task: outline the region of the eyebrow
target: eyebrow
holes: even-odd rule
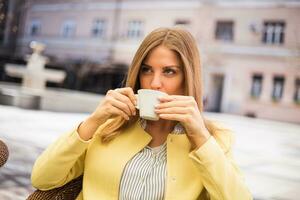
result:
[[[163,68],[167,68],[174,67],[180,69],[182,68],[176,65],[166,65],[168,66],[164,66]],[[140,64],[148,67],[153,68],[153,67],[147,64],[144,63]]]

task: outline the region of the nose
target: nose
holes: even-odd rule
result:
[[[156,90],[157,90],[161,89],[162,85],[161,77],[159,73],[156,73],[156,75],[155,73],[151,82],[151,89]]]

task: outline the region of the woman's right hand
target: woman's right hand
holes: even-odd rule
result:
[[[136,115],[136,107],[135,109],[136,102],[136,98],[133,91],[129,86],[125,88],[118,88],[114,90],[109,90],[106,95],[102,101],[97,107],[95,111],[79,126],[78,131],[79,135],[83,140],[87,140],[91,139],[99,126],[104,123],[110,118],[117,116],[122,116],[125,120],[129,120],[130,116]]]
[[[108,119],[117,116],[122,116],[125,120],[129,120],[131,116],[135,116],[136,114],[136,107],[135,109],[136,102],[136,98],[133,91],[131,87],[127,87],[125,88],[118,88],[113,90],[109,90],[106,94],[106,95],[102,101],[91,115],[90,117],[95,120],[100,122],[103,121],[105,122]]]

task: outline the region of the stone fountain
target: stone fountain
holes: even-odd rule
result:
[[[34,41],[30,43],[30,46],[33,51],[32,55],[28,57],[26,66],[13,64],[5,64],[5,70],[6,74],[13,77],[17,77],[22,78],[22,84],[20,88],[4,88],[0,88],[0,104],[17,106],[22,108],[35,109],[39,109],[41,102],[41,97],[45,94],[46,88],[46,82],[50,81],[59,83],[63,81],[66,75],[65,71],[59,70],[49,69],[45,69],[45,66],[49,59],[41,54],[46,46],[41,43]]]
[[[14,106],[29,109],[38,109],[59,112],[82,112],[86,113],[91,112],[95,109],[104,96],[96,94],[59,88],[52,88],[46,87],[46,82],[48,81],[60,83],[64,80],[66,74],[63,70],[45,69],[45,65],[48,61],[48,58],[42,55],[42,51],[47,47],[43,44],[38,42],[31,42],[30,46],[34,52],[28,57],[26,66],[13,64],[6,64],[5,67],[6,74],[13,77],[18,77],[22,78],[22,85],[4,82],[0,82],[0,104]]]

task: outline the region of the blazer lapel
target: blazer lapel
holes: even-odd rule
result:
[[[116,163],[114,167],[115,169],[114,174],[113,183],[112,185],[116,187],[113,191],[119,191],[119,187],[121,179],[122,174],[125,167],[129,160],[140,151],[151,141],[152,137],[146,132],[144,130],[140,125],[138,121],[137,122],[125,130],[117,137],[112,141],[108,148],[111,148],[113,151],[111,155],[116,156],[116,160],[113,162]],[[118,194],[115,195],[118,196]]]

